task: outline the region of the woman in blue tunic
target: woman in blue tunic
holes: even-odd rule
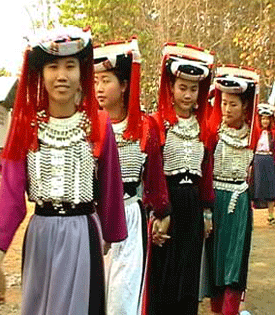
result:
[[[255,151],[252,174],[253,174],[253,191],[252,200],[257,201],[266,202],[268,206],[268,221],[270,225],[275,225],[274,212],[275,190],[275,169],[274,162],[275,154],[274,131],[274,106],[267,104],[259,104],[257,110],[256,119],[254,124],[252,141],[255,142]]]

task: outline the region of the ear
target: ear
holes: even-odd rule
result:
[[[173,82],[169,81],[169,87],[173,97],[174,97],[174,92],[175,88],[174,90],[175,84],[175,82]]]
[[[123,80],[122,84],[121,82],[122,93],[125,93],[128,87],[128,81],[127,80]]]

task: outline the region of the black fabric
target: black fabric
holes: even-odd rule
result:
[[[101,244],[101,239],[95,221],[88,214],[87,218],[89,231],[90,247],[90,294],[88,315],[95,315],[93,314],[101,315],[105,315],[105,302],[104,279],[104,275],[103,260]]]
[[[137,189],[140,184],[140,182],[130,182],[128,183],[123,183],[124,193],[124,194],[126,193],[131,197],[135,196],[137,193]]]
[[[166,242],[163,247],[153,246],[152,256],[149,315],[175,314],[177,307],[181,306],[181,314],[195,315],[198,311],[200,270],[203,239],[203,215],[202,206],[199,197],[199,189],[197,185],[192,184],[174,185],[177,179],[172,176],[168,178],[170,198],[172,206],[171,223],[169,234],[172,238]]]
[[[275,201],[275,171],[274,160],[273,155],[267,155],[255,154],[253,163],[254,175],[254,187],[252,198],[253,200],[268,201]]]
[[[53,61],[59,58],[63,58],[65,56],[59,56],[51,54],[45,51],[39,46],[35,46],[29,53],[29,62],[30,70],[33,71],[42,71],[44,65]],[[81,51],[75,54],[71,55],[71,57],[75,57],[78,58],[81,64],[88,61],[87,58],[91,55],[92,57],[92,42],[90,41]]]
[[[143,262],[143,276],[144,274],[145,270],[146,260],[145,258],[147,254],[147,248],[148,236],[147,229],[148,221],[146,212],[141,201],[139,199],[138,204],[139,202],[141,216],[142,222],[142,231],[143,249],[143,253],[144,257]],[[143,278],[145,277],[141,277]]]
[[[61,203],[60,207],[56,207],[50,202],[44,202],[42,206],[37,205],[36,203],[35,209],[35,213],[36,215],[45,216],[69,216],[86,215],[91,214],[95,212],[94,204],[93,202],[85,203],[81,203],[74,206],[76,207],[72,207],[71,203],[67,203],[65,202]]]
[[[182,184],[179,183],[183,180],[187,181],[189,180],[191,181],[193,185],[198,186],[200,178],[198,175],[190,174],[188,170],[187,172],[178,174],[173,176],[167,176],[167,182],[170,188],[173,187],[180,187],[186,185],[190,186],[190,183]]]
[[[190,75],[197,76],[202,76],[204,73],[203,69],[201,69],[201,68],[191,64],[180,64],[177,70],[180,72]],[[171,58],[167,60],[166,67],[169,73],[173,75],[174,75],[171,70],[171,64],[177,60],[173,58]],[[203,66],[202,62],[198,65]],[[204,67],[207,68],[207,66]],[[191,59],[190,61],[192,61]]]

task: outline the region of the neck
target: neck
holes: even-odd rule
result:
[[[178,106],[175,105],[174,108],[177,115],[182,118],[189,118],[191,115],[191,110],[187,109],[189,110],[184,110]]]
[[[230,128],[235,129],[237,130],[242,128],[244,123],[242,122],[234,124],[230,125],[226,125]]]
[[[184,113],[176,114],[181,118],[182,118],[186,119],[191,117],[191,113],[189,111],[188,113]]]
[[[188,111],[177,110],[176,108],[176,113],[179,117],[187,119],[188,117],[189,119],[191,115],[191,111],[187,110]]]
[[[109,109],[109,108],[105,110],[109,113],[109,116],[111,120],[111,122],[119,122],[125,119],[127,115],[127,111],[123,104],[117,106],[115,106]]]
[[[49,112],[50,116],[57,118],[67,118],[72,116],[76,111],[76,107],[74,103],[74,102],[61,103],[50,100],[49,103]]]

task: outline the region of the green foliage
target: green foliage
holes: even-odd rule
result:
[[[59,1],[58,6],[62,13],[59,21],[64,25],[74,25],[82,27],[90,25],[94,36],[94,40],[100,42],[121,39],[128,39],[135,31],[135,26],[140,15],[139,8],[137,0],[84,0],[78,1],[66,0],[64,1]]]
[[[129,38],[134,34],[138,35],[139,43],[142,56],[142,101],[148,110],[153,110],[156,102],[158,88],[162,45],[167,41],[188,43],[216,51],[216,63],[233,63],[253,66],[261,70],[262,78],[262,85],[267,87],[271,85],[274,80],[275,73],[274,46],[275,41],[274,37],[275,15],[274,7],[271,1],[263,0],[191,0],[78,0],[56,0],[61,11],[60,22],[64,25],[72,24],[81,27],[90,25],[95,43]]]
[[[262,4],[260,14],[251,19],[250,23],[239,29],[236,33],[233,42],[240,52],[239,56],[241,64],[250,66],[261,70],[261,83],[262,91],[261,96],[265,102],[267,100],[267,96],[270,92],[273,83],[275,78],[275,57],[274,53],[275,49],[275,33],[274,29],[275,25],[275,6],[267,2]]]
[[[1,68],[0,69],[0,77],[5,76],[6,77],[10,77],[11,75],[12,74],[3,67]]]

